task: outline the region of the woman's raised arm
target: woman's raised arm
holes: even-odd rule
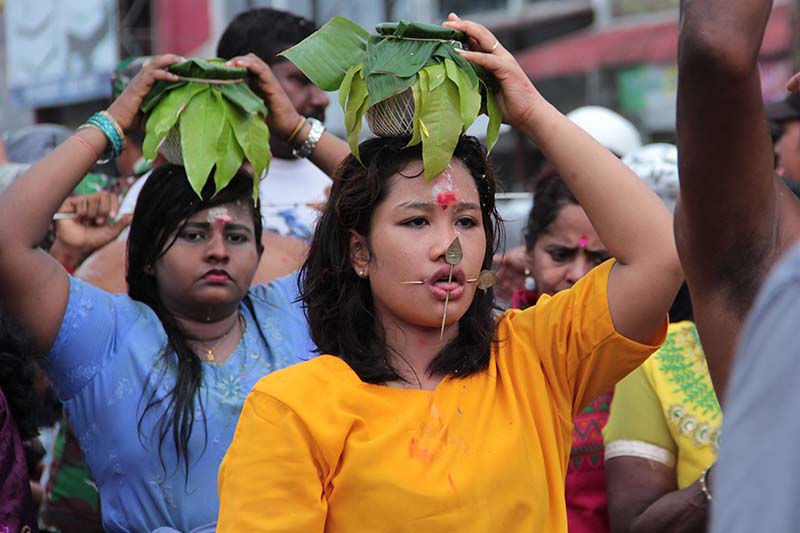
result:
[[[3,313],[28,327],[39,350],[48,350],[54,341],[62,321],[68,298],[69,284],[66,272],[59,263],[42,251],[35,248],[45,234],[55,213],[108,146],[108,138],[101,130],[94,128],[83,128],[34,165],[0,196],[0,307]],[[107,110],[123,131],[129,131],[136,118],[142,100],[157,80],[177,81],[177,77],[163,69],[182,59],[177,56],[167,55],[152,59],[118,99]]]
[[[670,212],[652,191],[622,162],[559,112],[541,96],[513,57],[484,26],[451,15],[446,26],[463,31],[470,37],[472,51],[462,52],[465,58],[489,70],[498,79],[501,89],[497,97],[505,122],[515,127],[535,142],[563,177],[587,214],[601,239],[618,262],[609,278],[608,297],[612,320],[620,333],[634,340],[645,342],[651,339],[661,326],[683,278],[675,247]]]

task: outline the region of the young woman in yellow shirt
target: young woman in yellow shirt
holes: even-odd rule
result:
[[[465,58],[491,71],[502,85],[499,100],[505,120],[536,142],[565,178],[615,260],[605,262],[572,287],[524,311],[512,310],[495,320],[492,315],[493,292],[478,290],[476,280],[491,264],[497,218],[494,204],[495,180],[482,147],[474,139],[462,138],[447,171],[429,183],[423,177],[420,150],[403,148],[409,139],[373,139],[360,145],[362,164],[350,157],[340,167],[305,264],[303,291],[312,337],[323,355],[262,379],[250,394],[219,475],[221,506],[218,531],[527,531],[566,532],[564,482],[572,431],[572,417],[587,403],[635,368],[664,341],[667,312],[682,279],[674,245],[669,211],[642,181],[542,98],[515,61],[486,28],[451,16],[448,26],[466,32],[474,43]],[[457,236],[461,249],[455,262],[449,253]]]

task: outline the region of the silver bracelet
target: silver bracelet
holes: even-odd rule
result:
[[[703,470],[699,478],[699,484],[701,491],[706,498],[707,501],[710,502],[712,501],[712,496],[709,490],[707,483],[707,475],[712,466],[708,466],[707,468]]]
[[[308,116],[307,121],[311,126],[310,132],[299,148],[293,149],[292,153],[297,158],[306,158],[313,152],[325,129],[325,126],[318,120]]]

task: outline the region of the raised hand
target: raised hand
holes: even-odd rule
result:
[[[254,85],[263,98],[269,111],[266,121],[271,133],[276,135],[285,142],[303,118],[297,111],[286,93],[266,63],[253,53],[247,55],[234,58],[227,62],[228,65],[247,68],[253,78]]]
[[[56,244],[70,248],[84,257],[115,239],[131,221],[131,215],[126,215],[115,221],[119,206],[118,198],[106,191],[91,195],[69,197],[61,206],[59,213],[74,214],[74,218],[58,220],[56,224]]]
[[[165,69],[170,65],[186,61],[183,57],[171,54],[154,57],[144,63],[140,71],[131,81],[122,93],[110,106],[107,111],[117,122],[124,132],[128,132],[134,124],[140,109],[142,102],[157,81],[161,80],[171,82],[179,82],[179,77]]]
[[[528,122],[537,105],[546,103],[510,52],[505,49],[488,29],[480,24],[460,19],[457,15],[451,13],[448,20],[443,25],[463,32],[469,37],[470,51],[459,51],[464,58],[490,71],[499,82],[502,90],[496,97],[502,112],[504,122],[515,127]]]

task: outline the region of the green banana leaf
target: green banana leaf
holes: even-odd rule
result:
[[[502,120],[502,114],[494,95],[487,85],[482,80],[481,82],[484,88],[484,99],[486,103],[486,109],[489,120],[486,136],[487,152],[490,152],[498,140],[500,127]]]
[[[259,114],[265,117],[268,113],[267,109],[262,100],[254,94],[250,88],[244,83],[236,84],[223,84],[217,86],[225,98],[245,112],[252,114]]]
[[[246,80],[247,72],[246,68],[226,66],[223,61],[218,59],[208,60],[197,58],[193,58],[183,62],[169,66],[168,71],[183,77],[216,80]],[[159,80],[155,84],[141,105],[141,111],[146,114],[169,92],[188,83],[184,81],[174,83],[169,81]]]
[[[466,37],[463,32],[442,26],[410,21],[402,21],[393,23],[379,23],[376,27],[376,31],[382,35],[392,35],[399,38],[422,38],[448,40],[464,41]]]
[[[184,84],[168,93],[161,101],[159,105],[152,111],[147,119],[145,130],[145,138],[143,144],[143,156],[152,161],[157,157],[158,150],[165,137],[177,122],[181,114],[186,108],[191,99],[198,93],[209,87],[201,84]]]
[[[355,64],[363,62],[364,54],[369,33],[359,26],[346,18],[337,16],[332,18],[316,32],[299,43],[280,54],[288,59],[294,64],[317,86],[326,91],[332,91],[338,89],[346,72]]]
[[[254,189],[254,200],[258,196],[258,183],[268,169],[270,160],[269,145],[269,131],[265,123],[261,120],[253,120],[253,116],[243,112],[225,99],[223,99],[225,115],[233,130],[234,135],[244,154],[253,167]]]
[[[225,117],[223,109],[219,105],[212,88],[208,86],[203,90],[197,93],[189,102],[179,120],[179,126],[184,165],[189,182],[196,193],[200,196],[203,188],[217,159],[216,152]]]
[[[405,21],[379,24],[376,28],[378,35],[369,35],[356,24],[336,16],[314,34],[283,54],[321,88],[327,90],[339,89],[339,100],[345,113],[345,125],[351,150],[358,159],[358,136],[366,110],[388,98],[410,89],[415,104],[412,135],[407,147],[422,143],[426,179],[431,179],[446,170],[462,132],[472,125],[480,112],[488,114],[487,143],[490,150],[498,139],[501,115],[494,97],[496,81],[486,70],[465,60],[456,50],[466,39],[463,33],[444,27]]]
[[[447,58],[444,63],[448,79],[455,83],[458,87],[459,93],[460,111],[465,131],[471,126],[480,112],[481,106],[481,93],[476,79],[474,86],[472,85],[468,76],[462,69],[459,69],[453,61]]]
[[[217,100],[217,104],[225,116],[223,122],[221,131],[217,142],[214,178],[215,186],[215,194],[227,186],[241,166],[243,161],[244,153],[235,136],[221,92],[215,92],[215,96]]]
[[[445,79],[436,89],[429,91],[428,96],[423,99],[423,108],[420,114],[420,119],[427,129],[428,135],[423,134],[422,147],[425,180],[432,180],[446,169],[451,160],[463,129],[459,105],[459,97],[458,86],[449,79]]]

